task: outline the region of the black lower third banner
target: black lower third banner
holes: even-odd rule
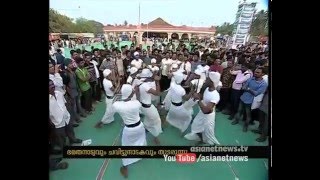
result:
[[[163,158],[166,156],[171,156],[188,155],[196,157],[203,156],[244,156],[248,158],[266,158],[270,157],[270,147],[266,146],[190,146],[127,146],[66,146],[63,151],[63,157],[66,158]]]

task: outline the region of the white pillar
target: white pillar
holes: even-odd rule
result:
[[[130,36],[130,41],[131,39],[134,35],[134,32],[129,32]]]
[[[190,34],[189,32],[188,35],[189,40],[191,40],[192,36],[191,32]]]
[[[142,44],[143,40],[142,42],[142,34],[145,32],[140,31],[142,32],[138,32],[138,42],[137,46],[140,46],[138,45]]]
[[[172,35],[172,33],[168,33],[168,40],[171,39]]]

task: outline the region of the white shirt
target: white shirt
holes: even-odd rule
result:
[[[203,65],[198,65],[197,68],[198,69],[202,71],[201,76],[200,74],[200,79],[206,80],[206,77],[208,77],[208,75],[210,67],[208,65],[202,66]]]
[[[264,81],[268,84],[268,75],[266,74],[262,77]]]
[[[209,88],[210,87],[206,88],[205,92],[204,93],[202,102],[206,105],[210,102],[215,104],[217,105],[220,100],[220,96],[217,90],[211,91],[210,93]]]
[[[66,101],[63,94],[59,91],[55,91],[55,94],[56,98],[53,96],[49,94],[49,116],[51,121],[55,126],[56,128],[60,128],[66,126],[64,125],[69,124],[70,119],[70,115],[65,105]]]
[[[187,61],[188,62],[183,62],[180,67],[180,69],[184,70],[184,68],[187,72],[187,73],[191,72],[191,63]]]
[[[65,51],[63,47],[62,47],[58,49],[62,50],[61,51],[61,55],[65,57]]]
[[[149,67],[151,69],[153,73],[157,71],[159,71],[159,67],[155,66],[152,67],[152,65],[148,65],[148,69]]]
[[[151,94],[146,91],[150,91],[148,90],[152,89],[152,83],[150,82],[144,82],[146,83],[142,83],[139,87],[140,95],[140,99],[141,103],[146,104],[151,104],[152,98],[151,99]]]
[[[64,86],[62,77],[61,77],[59,73],[55,73],[53,76],[53,74],[49,74],[49,79],[52,80],[55,86],[55,90],[62,92],[64,95],[65,93]]]
[[[171,101],[175,103],[181,103],[183,99],[182,98],[186,93],[185,89],[182,86],[175,83],[173,84],[172,85],[170,89],[171,93]]]
[[[114,96],[114,92],[110,89],[111,87],[112,89],[113,85],[111,81],[104,78],[103,80],[103,84],[105,92],[107,96]]]
[[[201,56],[202,56],[204,52],[199,51],[199,57],[201,60]]]
[[[163,58],[165,59],[162,59],[161,63],[162,69],[162,73],[161,74],[165,76],[167,76],[168,69],[171,64],[172,66],[172,61],[173,60],[169,59]]]
[[[129,125],[137,123],[140,119],[139,112],[140,107],[141,109],[141,103],[137,100],[134,100],[130,101],[126,101],[128,102],[122,101],[117,101],[113,104],[113,108],[116,113],[117,111],[123,120],[124,124]]]
[[[98,63],[94,60],[89,61],[93,64],[94,64],[95,74],[96,72],[96,78],[99,78],[100,76],[97,66],[98,66]]]
[[[127,84],[131,84],[133,79],[131,76],[128,76],[127,80]]]
[[[196,92],[199,93],[205,81],[205,79],[195,79],[191,81],[191,84],[195,86],[198,86]]]
[[[131,66],[133,66],[137,68],[138,69],[142,68],[143,61],[141,59],[135,60],[135,59],[131,61]]]
[[[171,59],[172,63],[172,64],[176,64],[179,65],[180,64],[178,60],[177,59],[175,60]]]
[[[134,87],[140,85],[142,83],[139,79],[135,78],[133,81],[133,79],[130,75],[127,80],[127,83],[132,85],[132,87]]]
[[[221,62],[221,66],[224,68],[228,68],[227,67],[228,62],[226,61],[222,63]]]

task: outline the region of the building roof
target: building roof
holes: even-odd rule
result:
[[[149,23],[148,22],[148,26],[157,26],[170,27],[174,27],[174,26],[168,23],[161,18],[159,16],[158,18],[154,20]]]
[[[128,30],[132,30],[134,31],[140,28],[143,29],[149,29],[158,30],[156,29],[163,30],[167,30],[186,31],[200,31],[213,32],[213,34],[216,30],[216,28],[212,26],[213,27],[198,27],[184,26],[186,25],[180,26],[175,26],[168,23],[161,18],[158,18],[154,20],[147,24],[143,24],[143,22],[139,27],[136,25],[131,25],[123,26],[125,25],[115,26],[112,25],[104,26],[104,30],[110,31],[115,30],[115,31],[123,29]]]

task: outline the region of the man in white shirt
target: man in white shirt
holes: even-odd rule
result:
[[[113,85],[112,81],[111,80],[111,70],[107,69],[106,68],[103,72],[104,77],[103,84],[105,90],[106,100],[106,110],[104,115],[101,121],[98,122],[95,127],[100,128],[104,125],[102,124],[108,124],[114,121],[114,111],[112,107],[113,98],[114,98],[115,91],[117,87]]]
[[[186,80],[188,76],[191,71],[191,63],[189,61],[185,61],[184,59],[184,55],[183,54],[179,54],[178,57],[178,59],[181,63],[180,68],[182,71],[183,69],[184,75],[185,73],[184,80]]]
[[[123,121],[125,125],[122,132],[122,136],[121,145],[124,146],[146,146],[147,144],[146,140],[146,136],[144,124],[140,121],[139,110],[142,106],[138,100],[131,100],[134,94],[133,87],[128,84],[124,84],[121,89],[121,101],[117,101],[112,105],[115,112],[119,113],[119,114]],[[126,178],[128,177],[128,165],[132,164],[142,159],[140,158],[133,158],[127,159],[125,158],[121,160],[123,165],[120,169],[121,174]]]
[[[63,148],[66,144],[66,135],[69,139],[70,145],[74,143],[81,143],[82,141],[81,139],[77,139],[74,132],[73,127],[69,122],[70,120],[70,114],[67,110],[66,105],[65,106],[66,101],[63,94],[59,91],[55,90],[55,86],[53,81],[49,79],[49,118],[54,125],[55,127],[55,131],[57,142],[56,142],[60,149],[62,150]]]
[[[151,65],[146,66],[152,71],[153,75],[154,76],[158,75],[160,69],[159,68],[156,64],[156,59],[155,58],[151,59]],[[152,101],[154,105],[158,106],[160,102],[160,96],[156,96],[152,95]],[[155,89],[156,89],[156,84],[154,80],[152,83],[152,88]]]
[[[92,57],[90,62],[94,65],[94,67],[97,80],[98,83],[95,86],[94,94],[92,94],[96,97],[92,97],[96,100],[100,102],[102,102],[101,99],[101,90],[99,82],[100,84],[100,73],[98,69],[98,62],[96,61],[99,57],[95,55],[93,59]]]
[[[177,59],[177,54],[178,53],[174,52],[172,54],[172,59],[171,60],[172,64],[175,64],[180,65],[181,63],[182,62]],[[170,55],[170,54],[169,53],[169,55]]]
[[[182,73],[180,72],[176,72],[178,73],[175,73],[173,78],[175,82],[171,84],[170,91],[170,100],[171,105],[169,109],[166,119],[168,123],[177,128],[183,133],[188,127],[192,119],[192,112],[186,108],[183,104],[183,100],[187,100],[191,97],[191,93],[187,94],[186,93],[185,89],[181,86],[181,82],[182,82],[184,77]]]
[[[170,80],[168,78],[168,73],[170,69],[172,64],[172,60],[170,59],[169,58],[169,54],[167,51],[166,56],[166,57],[162,59],[161,64],[161,84],[160,88],[161,86],[161,91],[167,90],[169,88],[170,84]]]
[[[159,77],[155,77],[154,79],[151,79],[153,74],[152,73],[149,69],[143,69],[140,76],[143,83],[138,87],[136,87],[136,92],[138,91],[139,93],[140,101],[142,105],[141,111],[144,116],[144,122],[143,120],[146,129],[155,137],[154,140],[156,144],[160,144],[158,137],[159,134],[162,133],[161,122],[161,120],[158,112],[156,108],[152,103],[152,99],[151,95],[159,96],[160,92]],[[156,89],[152,89],[152,81],[154,81],[155,79],[156,85]]]
[[[134,52],[134,58],[131,62],[131,67],[133,67],[133,66],[137,68],[138,70],[142,68],[143,61],[139,58],[139,52]]]
[[[60,71],[60,65],[56,65],[54,66],[53,64],[49,63],[49,79],[52,80],[55,86],[55,90],[59,91],[64,94],[65,94],[65,90],[62,77],[61,76],[59,73]]]
[[[205,90],[203,94],[203,98],[201,98],[200,94],[196,93],[194,93],[194,99],[199,99],[198,104],[200,108],[199,112],[194,119],[194,120],[191,126],[191,133],[185,135],[185,138],[189,140],[195,140],[209,144],[213,145],[214,144],[220,144],[215,136],[215,130],[214,132],[215,124],[215,108],[219,101],[220,101],[220,97],[219,93],[216,89],[219,83],[221,75],[217,72],[209,72],[209,77],[206,82],[208,87]]]
[[[205,75],[204,78],[200,78],[202,77],[204,73],[203,74],[203,69],[196,69],[195,72],[194,78],[195,79],[191,80],[191,90],[190,92],[200,93],[200,92],[202,88],[205,83],[206,79]],[[190,111],[192,115],[194,114],[193,107],[193,106],[197,104],[197,99],[196,101],[193,97],[189,97],[191,98],[185,102],[184,105],[186,109]]]

